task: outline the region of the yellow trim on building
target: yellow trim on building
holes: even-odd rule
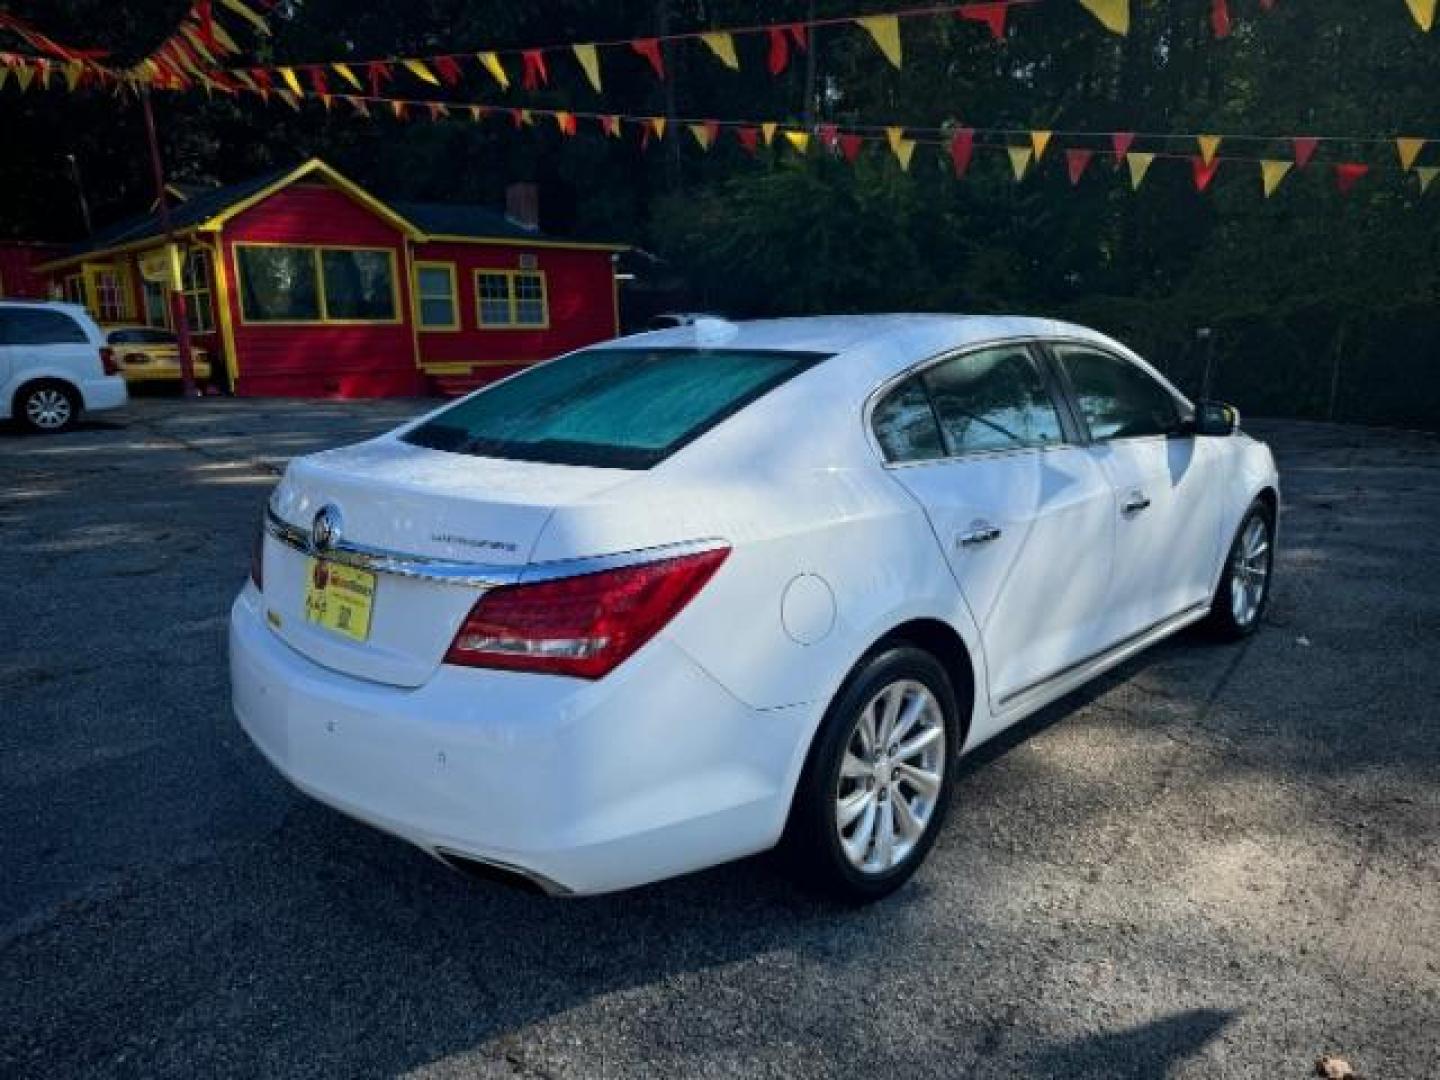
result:
[[[550,312],[548,298],[548,282],[545,270],[522,270],[518,269],[477,267],[472,269],[472,282],[474,286],[477,327],[480,331],[491,330],[548,330],[550,326]],[[504,323],[486,322],[481,311],[483,299],[479,281],[480,276],[503,277],[508,280],[509,321]],[[543,318],[541,322],[517,322],[518,300],[515,280],[521,277],[536,277],[540,283]]]
[[[394,248],[357,245],[246,241],[231,243],[232,259],[239,299],[239,323],[247,327],[377,326],[399,325],[402,321],[398,262]],[[278,320],[248,318],[245,308],[239,261],[239,250],[252,248],[280,248],[311,251],[314,268],[319,317],[314,319],[294,319]],[[331,318],[328,314],[323,266],[322,251],[354,251],[382,253],[389,261],[393,317],[384,319]]]
[[[417,259],[413,261],[411,281],[415,328],[421,332],[456,332],[462,329],[460,313],[459,281],[457,264],[452,261]],[[449,324],[427,324],[423,322],[421,310],[421,301],[427,297],[422,296],[419,277],[421,270],[433,270],[438,269],[446,271],[450,285],[449,297],[453,318]],[[428,299],[440,299],[437,295]]]
[[[211,264],[216,294],[216,316],[224,347],[223,362],[227,371],[232,392],[237,385],[240,372],[231,308],[229,274],[229,268],[223,257],[223,244],[217,231],[214,235],[214,246],[211,256]]]
[[[382,202],[317,158],[312,158],[289,173],[257,192],[237,202],[209,218],[198,227],[203,230],[217,229],[230,220],[297,181],[317,174],[335,186],[355,201],[375,213],[411,238],[419,238],[423,235],[413,224]]]
[[[448,234],[424,234],[417,238],[419,242],[435,242],[473,244],[497,246],[567,249],[576,250],[617,252],[630,250],[631,245],[609,243],[569,241],[555,239],[465,236]]]

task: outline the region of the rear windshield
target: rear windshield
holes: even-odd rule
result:
[[[174,344],[176,339],[174,334],[166,330],[136,328],[138,329],[123,329],[111,331],[108,336],[108,341],[112,344]]]
[[[642,469],[653,466],[745,406],[825,358],[821,353],[679,348],[616,348],[581,351],[526,371],[444,411],[402,437],[410,443],[435,449],[492,457],[552,463]]]

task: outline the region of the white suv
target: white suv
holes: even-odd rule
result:
[[[35,431],[58,432],[73,426],[82,411],[94,412],[124,406],[128,393],[104,334],[82,306],[67,303],[0,301],[0,420],[13,417]]]

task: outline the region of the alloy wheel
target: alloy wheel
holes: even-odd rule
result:
[[[45,430],[55,430],[63,427],[70,421],[73,409],[69,398],[62,390],[50,387],[43,387],[32,392],[27,398],[25,404],[26,417],[34,427]]]
[[[1247,523],[1236,546],[1231,565],[1231,613],[1236,624],[1243,628],[1251,625],[1259,615],[1268,588],[1271,565],[1270,529],[1264,517],[1257,513]]]

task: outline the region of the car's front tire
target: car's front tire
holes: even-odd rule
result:
[[[69,386],[59,381],[45,380],[24,386],[15,396],[13,414],[29,430],[41,433],[58,433],[72,428],[78,419],[81,407],[79,395]]]
[[[1275,515],[1269,504],[1257,499],[1248,509],[1237,531],[1216,589],[1205,625],[1212,635],[1222,640],[1237,641],[1249,636],[1258,629],[1269,601],[1274,567]]]
[[[943,666],[930,653],[906,644],[896,644],[869,655],[851,674],[825,714],[798,785],[784,847],[804,881],[828,895],[852,903],[866,903],[888,895],[904,884],[925,859],[943,823],[953,788],[953,762],[959,748],[958,706],[952,684]]]

